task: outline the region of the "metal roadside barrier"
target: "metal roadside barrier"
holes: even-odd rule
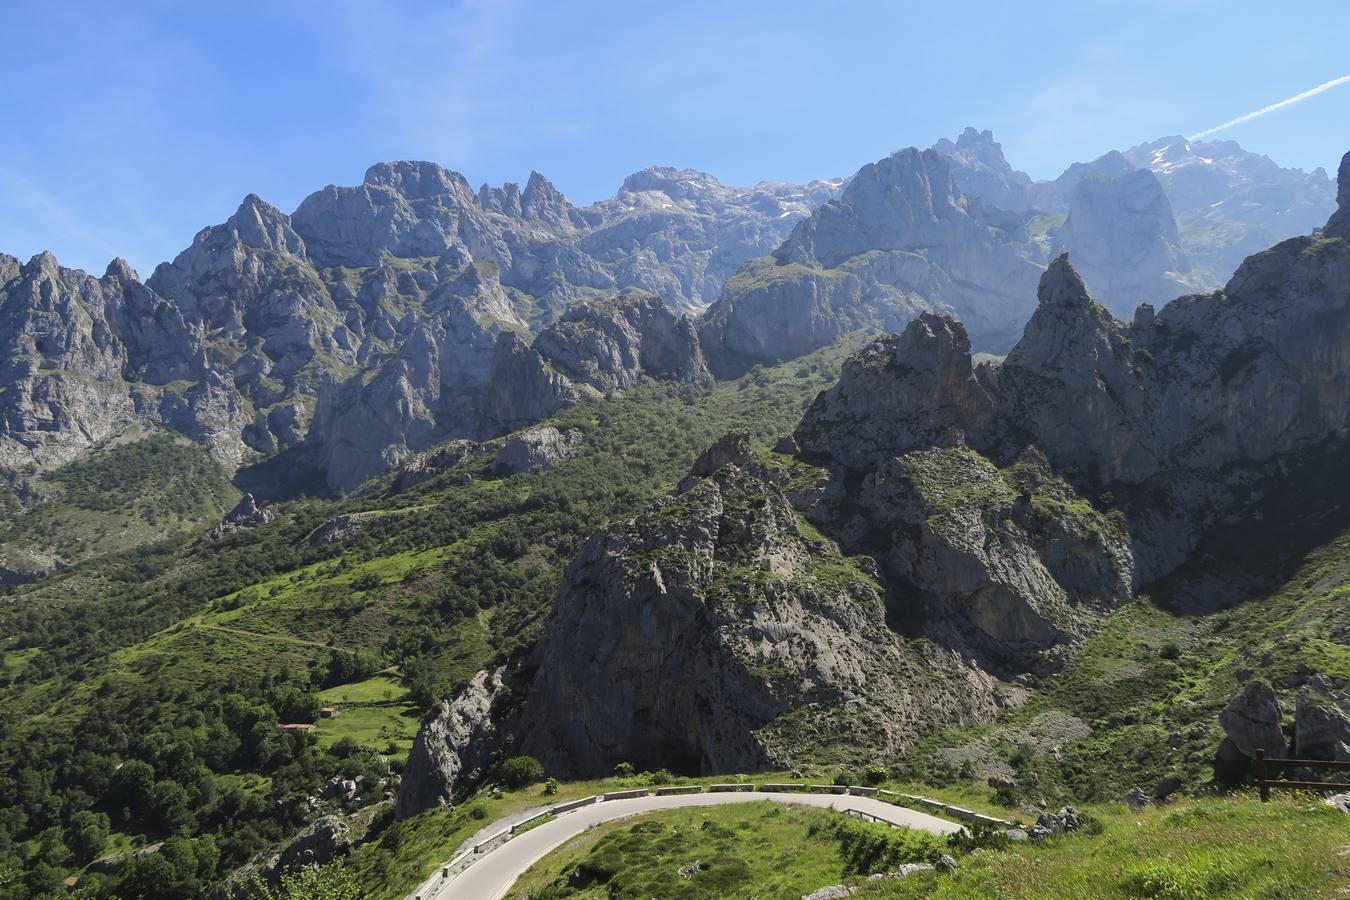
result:
[[[689,785],[687,786],[670,786],[657,788],[654,792],[656,796],[688,794],[702,793],[704,789],[702,785]]]

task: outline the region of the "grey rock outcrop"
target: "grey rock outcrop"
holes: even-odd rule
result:
[[[1152,794],[1154,801],[1160,803],[1164,802],[1174,794],[1181,789],[1183,783],[1181,779],[1174,775],[1168,775],[1163,777],[1156,782],[1153,789]]]
[[[1225,743],[1244,758],[1253,758],[1257,749],[1262,749],[1270,757],[1283,757],[1287,755],[1288,746],[1281,727],[1283,710],[1272,688],[1263,682],[1254,681],[1247,684],[1220,714],[1219,721],[1226,735]]]
[[[320,818],[295,835],[282,847],[260,853],[235,872],[222,884],[214,890],[211,896],[217,900],[244,900],[255,895],[254,880],[269,886],[277,885],[284,874],[302,867],[318,867],[329,863],[346,854],[358,837],[349,821],[342,816],[328,815]]]
[[[1304,691],[1297,695],[1295,707],[1293,750],[1298,759],[1350,761],[1350,719],[1347,715],[1343,698],[1320,696]]]
[[[624,759],[640,767],[671,766],[683,771],[746,771],[770,765],[788,766],[811,743],[864,735],[872,748],[899,747],[930,726],[914,714],[920,707],[951,721],[981,720],[994,709],[988,682],[953,657],[905,640],[887,627],[884,600],[872,576],[805,535],[771,465],[759,462],[742,436],[730,436],[695,467],[695,478],[636,518],[595,534],[570,566],[536,652],[537,671],[523,713],[521,746],[553,771],[581,775],[607,772]],[[812,711],[809,723],[789,714],[806,707]],[[869,686],[866,700],[857,691],[861,684]]]
[[[474,441],[460,439],[451,441],[440,447],[415,455],[404,462],[395,475],[393,488],[395,492],[402,491],[431,479],[465,462],[481,449],[481,445]]]
[[[582,435],[580,431],[573,429],[562,431],[551,426],[540,426],[509,436],[497,454],[492,464],[493,473],[500,475],[509,475],[550,468],[574,453],[580,442]]]
[[[237,504],[208,534],[213,539],[218,539],[237,530],[259,526],[272,520],[275,514],[272,510],[258,507],[255,498],[251,493],[245,492]]]
[[[308,540],[309,545],[317,548],[327,546],[344,541],[369,528],[388,523],[396,519],[397,515],[375,511],[368,511],[343,514],[327,521],[314,530]]]
[[[493,702],[510,689],[504,668],[480,671],[456,697],[440,703],[424,722],[415,740],[402,776],[396,804],[396,815],[399,819],[408,818],[433,807],[451,803],[459,787],[470,782],[485,769],[502,735],[493,719]]]
[[[607,393],[633,386],[645,373],[697,385],[710,381],[696,330],[688,318],[677,318],[660,299],[651,294],[629,293],[608,301],[579,303],[539,335],[532,347],[573,380]]]
[[[1346,239],[1350,239],[1350,151],[1342,158],[1338,171],[1337,209],[1328,220],[1324,230],[1326,236]]]

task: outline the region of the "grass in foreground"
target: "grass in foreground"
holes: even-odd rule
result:
[[[650,898],[737,898],[794,897],[873,869],[930,859],[944,852],[945,841],[927,833],[860,822],[838,813],[765,801],[733,806],[678,809],[607,823],[581,834],[525,872],[509,896],[518,900],[552,900],[565,897]]]
[[[964,857],[958,870],[950,875],[925,874],[874,886],[861,897],[1040,898],[1158,898],[1164,900],[1199,898],[1305,898],[1342,896],[1350,882],[1350,818],[1312,798],[1284,798],[1265,804],[1248,797],[1185,801],[1136,813],[1117,806],[1093,810],[1105,823],[1102,835],[1069,835],[1040,844],[1017,845],[1010,851],[981,853]]]

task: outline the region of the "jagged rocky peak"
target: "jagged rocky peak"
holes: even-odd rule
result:
[[[400,161],[375,164],[368,169],[362,184],[350,188],[330,185],[306,198],[291,216],[295,229],[303,236],[311,258],[318,267],[344,266],[363,267],[378,265],[385,253],[399,257],[438,257],[452,249],[467,247],[472,258],[495,255],[487,251],[493,240],[492,231],[483,220],[476,196],[463,176],[430,162]]]
[[[412,200],[424,200],[446,198],[455,200],[461,203],[471,202],[474,195],[468,182],[462,174],[428,161],[401,160],[374,164],[367,169],[363,178],[363,185],[372,188],[384,189]]]
[[[665,166],[653,166],[627,176],[621,185],[620,193],[658,192],[676,200],[700,199],[725,189],[716,177],[708,173],[693,169],[683,169]]]
[[[1328,221],[1324,230],[1324,235],[1350,239],[1350,152],[1346,152],[1341,161],[1338,172],[1338,187],[1337,198],[1338,208]]]
[[[106,268],[103,278],[109,280],[120,282],[124,284],[139,283],[139,275],[126,260],[120,257],[115,257]]]
[[[847,361],[836,386],[820,394],[804,416],[794,435],[803,452],[855,468],[876,464],[882,460],[923,446],[964,446],[968,435],[981,436],[990,426],[992,410],[988,372],[977,373],[972,363],[971,344],[961,321],[926,312],[912,321],[901,335],[881,338]]]
[[[979,131],[972,127],[966,127],[955,143],[944,137],[934,145],[933,150],[947,160],[957,184],[962,192],[969,196],[976,197],[989,206],[1014,212],[1021,212],[1032,208],[1032,181],[1029,175],[1013,168],[1005,158],[1002,147],[988,130]]]
[[[1190,141],[1180,136],[1171,136],[1131,148],[1124,156],[1133,164],[1150,170],[1159,178],[1177,217],[1196,279],[1204,288],[1220,285],[1245,257],[1286,238],[1307,233],[1327,220],[1335,205],[1335,188],[1321,167],[1310,173],[1291,168],[1282,168],[1266,156],[1247,151],[1234,141]]]
[[[722,294],[701,320],[704,349],[717,376],[737,375],[756,363],[791,358],[824,346],[842,334],[865,326],[897,331],[924,309],[956,314],[962,319],[979,349],[1001,352],[1013,343],[1031,308],[1033,286],[1042,269],[1039,249],[1028,241],[1025,227],[1001,212],[995,222],[981,202],[972,202],[956,188],[948,165],[936,151],[908,148],[860,169],[837,199],[824,204],[799,224],[770,260],[754,261],[726,284]]]
[[[290,217],[250,192],[226,222],[199,230],[190,246],[179,253],[172,262],[159,263],[147,283],[156,292],[176,302],[190,318],[202,318],[215,327],[222,326],[231,316],[235,317],[268,277],[265,263],[246,249],[266,251],[277,256],[307,260],[305,241],[294,229]]]
[[[30,464],[46,469],[68,462],[141,420],[166,425],[203,441],[226,463],[238,459],[239,441],[228,436],[231,429],[239,426],[237,397],[224,385],[206,381],[200,342],[178,309],[140,282],[126,262],[115,260],[101,278],[61,266],[50,252],[39,254],[22,266],[2,266],[7,276],[0,288],[0,466],[13,467]],[[157,389],[171,382],[182,382],[171,391]]]
[[[572,219],[573,211],[572,205],[552,183],[537,171],[532,171],[520,198],[522,215],[527,218],[539,220],[555,228],[562,230],[570,229],[573,225]]]
[[[750,432],[742,430],[730,432],[713,443],[697,458],[686,478],[681,481],[677,489],[681,493],[695,486],[699,481],[728,466],[734,466],[746,470],[763,470],[755,455]]]
[[[479,205],[485,210],[502,214],[508,216],[522,216],[520,185],[514,182],[506,182],[499,188],[484,184],[480,187],[477,197]]]
[[[287,254],[304,259],[306,255],[303,239],[296,233],[288,216],[280,210],[264,201],[253,192],[246,196],[237,210],[223,225],[224,230],[235,235],[243,244],[281,254]]]
[[[836,201],[828,203],[794,229],[792,235],[774,255],[779,262],[832,268],[861,252],[878,249],[902,249],[943,239],[951,221],[965,215],[966,200],[957,190],[948,166],[936,152],[907,148],[860,169]]]
[[[1086,308],[1092,306],[1093,302],[1083,279],[1070,261],[1068,252],[1063,252],[1048,266],[1039,283],[1037,293],[1038,303],[1045,306]]]

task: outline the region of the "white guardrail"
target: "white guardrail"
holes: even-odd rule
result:
[[[555,804],[484,838],[442,866],[439,875],[433,875],[408,896],[408,900],[427,900],[470,863],[472,859],[496,843],[541,820],[563,814],[585,806],[601,802],[657,795],[750,791],[782,793],[796,792],[879,797],[893,803],[899,800],[964,821],[1006,828],[1016,827],[1014,823],[928,798],[871,787],[792,783],[726,783],[705,785],[683,785],[609,792]],[[846,810],[848,814],[890,824],[885,820],[860,811]]]

